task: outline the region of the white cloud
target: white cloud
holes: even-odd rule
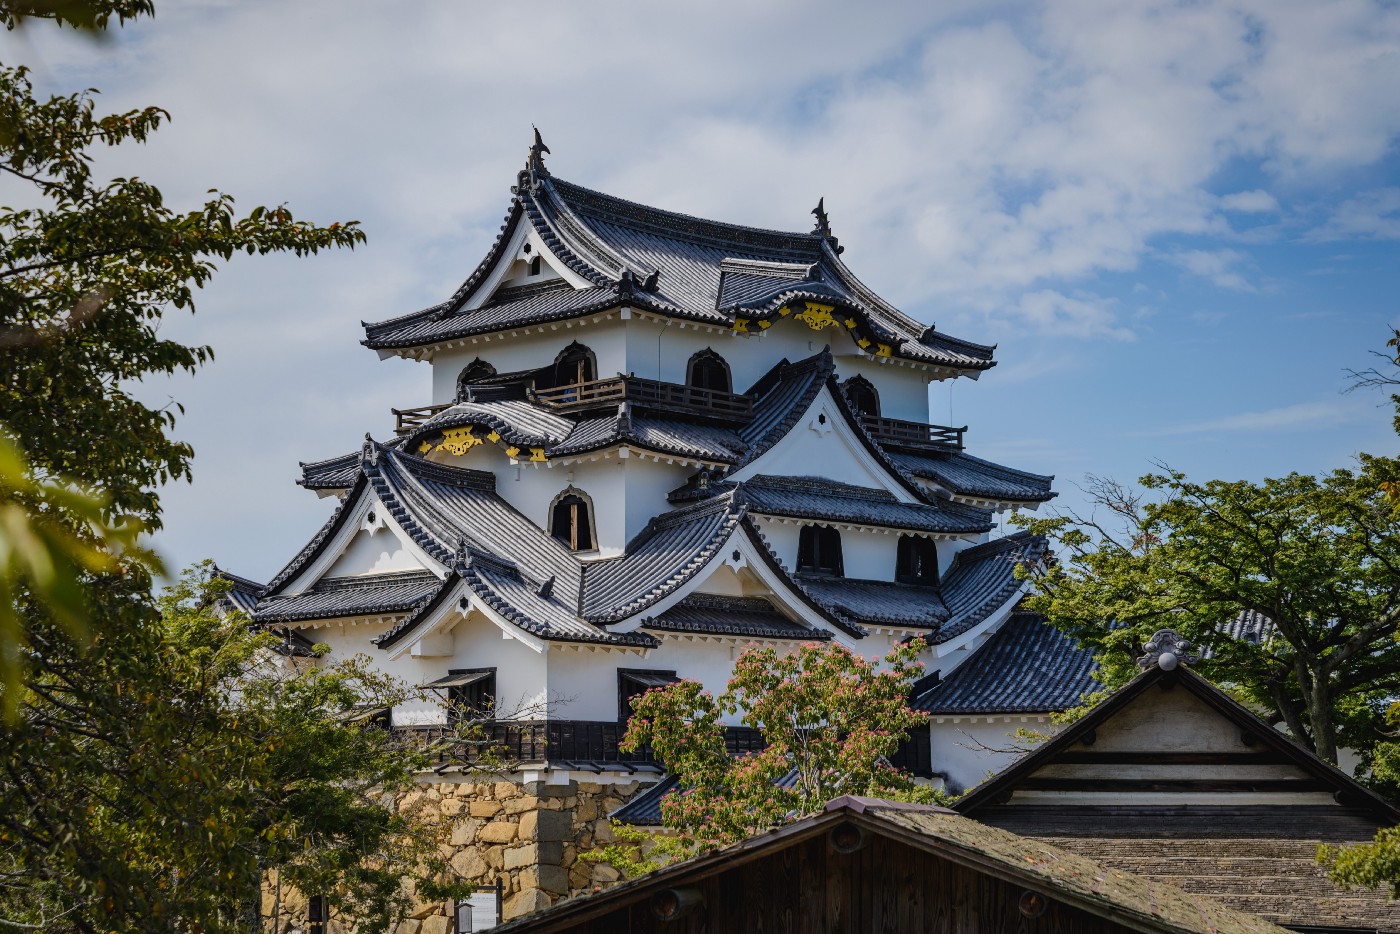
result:
[[[1072,339],[1126,340],[1167,302],[1153,294],[1150,308],[1113,301],[1101,281],[1161,255],[1226,289],[1247,289],[1250,258],[1230,215],[1289,213],[1293,203],[1334,196],[1333,178],[1387,157],[1400,130],[1400,7],[1366,0],[1204,0],[1200,2],[1067,0],[1028,6],[963,3],[716,0],[708,4],[538,3],[531,6],[424,1],[410,8],[361,0],[303,0],[297,3],[211,1],[162,4],[158,19],[133,25],[109,48],[57,38],[50,29],[0,39],[7,61],[43,59],[35,74],[48,90],[99,85],[104,108],[160,103],[175,117],[149,144],[102,160],[104,171],[148,176],[177,204],[191,203],[216,183],[250,204],[288,201],[300,217],[365,220],[371,244],[353,255],[289,263],[235,263],[204,297],[199,318],[172,320],[171,332],[217,344],[220,364],[177,390],[194,412],[183,428],[200,449],[199,477],[280,492],[293,469],[269,411],[239,417],[237,432],[228,429],[230,405],[255,406],[270,398],[307,459],[350,448],[367,427],[383,434],[388,407],[425,401],[426,368],[381,364],[359,346],[358,320],[382,318],[436,302],[466,276],[494,234],[535,122],[554,151],[548,163],[563,178],[696,215],[801,230],[820,195],[859,274],[912,313],[978,341],[1009,330]],[[1349,198],[1323,230],[1335,238],[1397,236],[1393,189]],[[207,529],[190,525],[172,533],[208,546]],[[266,517],[237,514],[240,542]],[[268,444],[267,458],[239,457],[248,443]]]
[[[1220,198],[1220,207],[1225,211],[1254,214],[1261,213],[1274,213],[1279,211],[1279,204],[1273,195],[1261,189],[1233,193]]]
[[[1345,201],[1335,209],[1330,217],[1321,227],[1309,232],[1305,238],[1310,241],[1321,241],[1351,239],[1400,239],[1400,188],[1388,187],[1365,192]]]
[[[1207,433],[1284,431],[1334,423],[1356,417],[1355,412],[1339,404],[1323,402],[1309,402],[1266,410],[1240,413],[1215,419],[1166,427],[1160,429],[1133,433],[1137,437],[1158,437]]]
[[[1236,268],[1248,259],[1243,253],[1232,249],[1208,250],[1178,250],[1166,255],[1171,262],[1190,273],[1208,280],[1222,288],[1250,292],[1258,291]]]

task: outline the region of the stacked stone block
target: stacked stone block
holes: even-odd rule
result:
[[[602,888],[618,880],[619,874],[611,866],[579,860],[579,854],[614,841],[607,815],[649,785],[635,781],[616,784],[571,781],[565,784],[487,780],[472,776],[457,781],[449,777],[422,785],[401,800],[400,805],[434,809],[450,826],[451,867],[466,881],[485,886],[503,882],[503,913],[506,920],[547,907],[563,899]],[[284,887],[278,894],[273,878],[263,889],[264,930],[277,934],[307,931],[307,898]],[[450,934],[452,903],[416,900],[408,917],[399,922],[393,934]],[[333,905],[328,934],[353,934],[353,920],[340,916]],[[406,880],[410,893],[417,887],[412,880]]]

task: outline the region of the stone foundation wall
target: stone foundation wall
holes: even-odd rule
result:
[[[614,840],[607,815],[651,784],[636,782],[613,784],[571,781],[567,783],[492,781],[470,778],[425,783],[402,799],[399,806],[425,806],[451,825],[452,868],[466,881],[487,886],[503,881],[503,912],[505,921],[618,881],[618,872],[609,865],[579,861],[578,854]],[[307,931],[307,898],[284,887],[278,892],[274,878],[263,889],[264,930],[273,934]],[[393,934],[448,934],[451,930],[451,902],[416,902],[408,917],[398,924]],[[332,903],[328,934],[354,934],[353,922],[342,917]]]

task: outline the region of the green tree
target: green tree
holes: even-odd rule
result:
[[[1100,652],[1109,688],[1123,682],[1136,671],[1132,658],[1156,628],[1174,628],[1210,651],[1199,669],[1281,720],[1293,735],[1334,763],[1340,743],[1368,752],[1380,737],[1381,713],[1400,687],[1400,643],[1394,638],[1400,611],[1400,525],[1381,485],[1394,464],[1384,458],[1364,458],[1359,467],[1317,477],[1295,474],[1258,483],[1215,481],[1197,483],[1172,470],[1143,477],[1143,492],[1098,479],[1088,487],[1095,510],[1088,515],[1064,514],[1022,523],[1057,542],[1060,558],[1046,567],[1029,569],[1037,588],[1027,605]],[[1244,611],[1270,620],[1260,639],[1227,626]]]
[[[438,750],[405,746],[391,732],[355,722],[365,705],[388,706],[407,700],[407,689],[356,659],[334,666],[294,663],[276,652],[281,640],[252,628],[244,614],[220,612],[216,602],[227,586],[206,563],[161,596],[159,625],[115,635],[100,628],[90,655],[45,669],[45,677],[36,681],[20,727],[7,733],[5,805],[0,814],[0,906],[6,925],[33,925],[45,931],[257,930],[261,880],[270,870],[302,892],[332,895],[336,906],[356,917],[362,930],[383,931],[410,903],[402,880],[413,878],[423,899],[446,897],[456,891],[441,848],[447,827],[411,809],[385,808],[382,797],[409,791]],[[113,690],[87,691],[78,681],[95,678]]]
[[[788,653],[770,647],[748,649],[738,659],[724,693],[717,698],[689,679],[647,692],[631,702],[634,711],[621,747],[633,751],[649,747],[679,782],[679,789],[662,800],[663,823],[677,835],[661,841],[660,861],[640,853],[655,841],[623,830],[623,844],[602,849],[593,856],[633,873],[710,848],[731,844],[819,810],[827,800],[843,795],[864,795],[931,800],[934,793],[888,763],[908,731],[926,723],[926,716],[908,708],[909,691],[923,668],[916,658],[924,643],[916,640],[897,646],[883,660],[868,661],[837,644],[805,643]],[[726,751],[723,720],[762,731],[765,748],[735,758]]]
[[[363,242],[356,224],[315,225],[296,219],[285,205],[236,213],[232,198],[215,190],[201,205],[176,210],[153,185],[137,178],[97,179],[90,168],[97,149],[145,141],[168,117],[159,107],[100,115],[93,91],[40,98],[23,67],[0,65],[0,172],[26,191],[0,210],[0,437],[6,438],[0,495],[0,577],[6,589],[0,650],[9,673],[0,690],[11,718],[0,724],[0,924],[62,932],[232,930],[247,925],[240,912],[263,869],[277,868],[312,890],[339,891],[366,919],[383,921],[402,898],[397,879],[409,867],[436,886],[438,867],[398,816],[364,795],[370,783],[392,790],[417,760],[390,757],[382,736],[337,727],[335,714],[385,688],[362,670],[313,674],[284,683],[260,680],[241,621],[198,622],[191,590],[161,611],[152,594],[151,563],[130,545],[137,531],[160,528],[159,485],[189,477],[191,449],[169,434],[180,409],[152,409],[131,393],[140,380],[196,369],[213,351],[161,338],[159,324],[169,308],[193,310],[196,291],[235,253],[291,252],[302,255]],[[152,13],[148,0],[0,0],[0,20],[11,30],[34,16],[101,35],[109,25]]]

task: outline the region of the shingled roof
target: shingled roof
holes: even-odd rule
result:
[[[755,597],[739,597],[696,593],[687,597],[662,613],[644,620],[643,625],[647,630],[691,634],[734,636],[749,638],[813,641],[830,641],[831,633],[814,629],[792,620],[780,612],[766,599]]]
[[[960,451],[896,449],[894,445],[886,443],[893,461],[914,476],[956,496],[969,499],[999,502],[1033,504],[1047,501],[1057,495],[1050,489],[1054,476],[1038,475],[993,463]]]
[[[1058,930],[1136,931],[1145,934],[1284,934],[1284,930],[1265,920],[1173,886],[1108,867],[1076,853],[970,820],[944,808],[845,796],[827,803],[825,810],[726,848],[675,864],[595,894],[572,899],[499,927],[502,934],[666,930],[647,909],[648,899],[664,891],[692,890],[701,896],[695,913],[682,921],[682,929],[728,931],[776,928],[785,920],[807,919],[814,929],[924,931],[953,920],[984,929],[1035,929],[1014,906],[1027,891],[1041,895],[1050,911],[1042,921]],[[975,892],[969,905],[959,900],[969,894],[944,867],[1002,882],[1005,888]],[[858,854],[827,834],[840,828]]]
[[[1092,653],[1079,647],[1075,640],[1053,627],[1039,613],[1015,612],[984,645],[961,663],[945,679],[911,701],[911,708],[935,715],[969,715],[1059,712],[1080,704],[1082,696],[1099,685],[1092,676],[1098,665]]]
[[[841,249],[829,231],[785,232],[710,221],[633,203],[550,176],[537,168],[521,174],[499,236],[478,267],[448,300],[410,315],[365,325],[367,346],[383,350],[404,350],[507,329],[582,316],[621,305],[748,332],[787,315],[809,301],[837,309],[836,318],[872,351],[975,374],[992,366],[993,348],[948,337],[899,311],[860,282],[840,259]],[[577,289],[565,283],[499,291],[478,308],[469,307],[522,224],[529,224],[562,265],[591,285]]]

